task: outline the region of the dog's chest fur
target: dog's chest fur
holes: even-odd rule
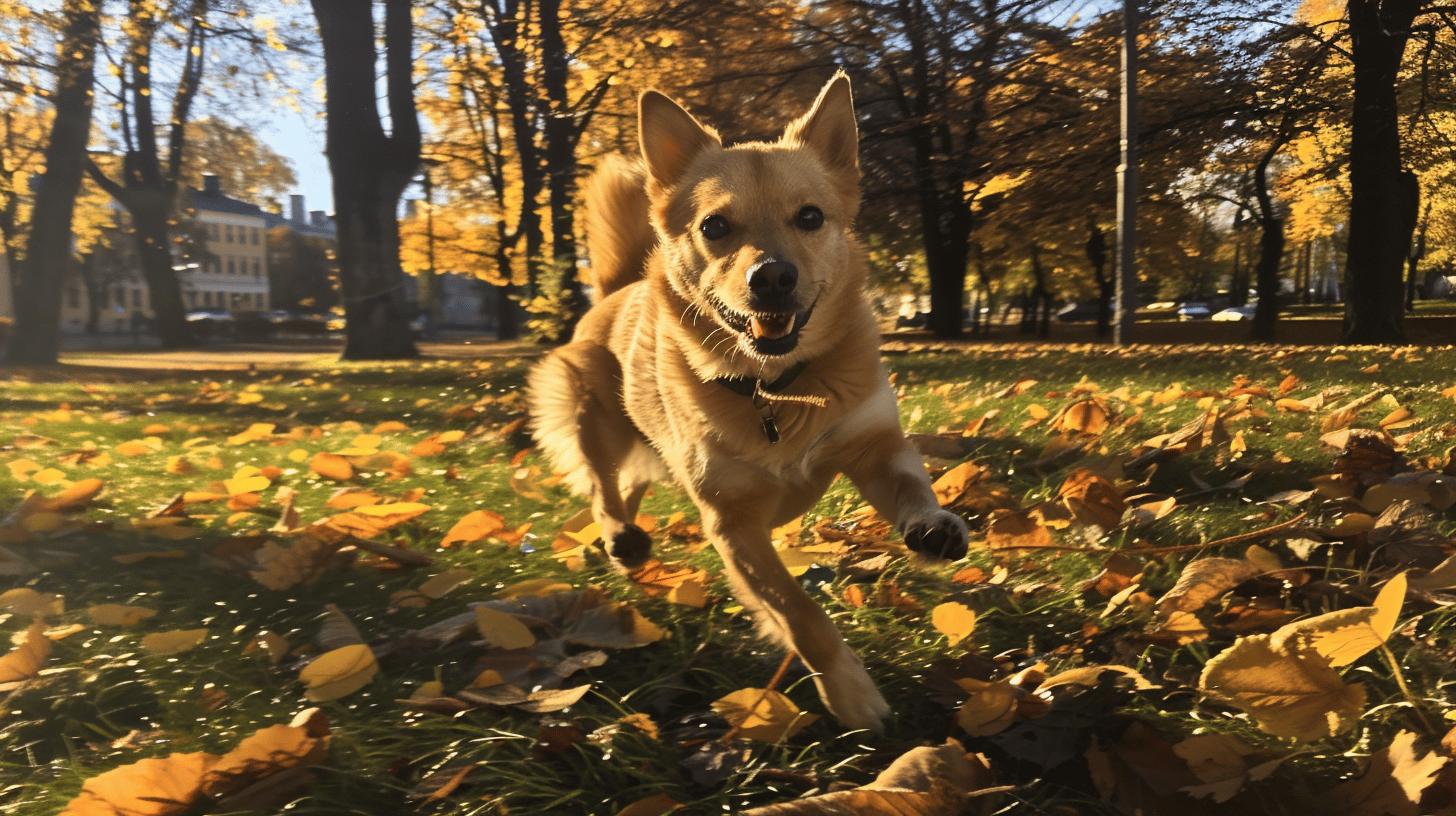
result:
[[[878,358],[872,322],[867,337],[847,336],[831,353],[815,356],[784,391],[785,395],[811,395],[824,398],[824,407],[783,400],[769,402],[781,439],[770,445],[762,430],[760,411],[749,397],[709,381],[692,368],[684,352],[701,346],[703,340],[689,321],[669,318],[662,291],[650,280],[627,287],[600,303],[578,329],[578,336],[595,340],[610,349],[622,367],[621,399],[625,412],[678,480],[694,491],[723,492],[794,491],[813,502],[840,469],[845,450],[839,442],[876,426],[896,426],[895,403]],[[862,322],[857,314],[835,318],[853,325]]]

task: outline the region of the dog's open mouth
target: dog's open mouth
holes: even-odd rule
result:
[[[788,312],[766,312],[742,313],[730,307],[715,297],[709,297],[722,320],[730,327],[748,338],[755,351],[767,355],[781,355],[792,351],[797,345],[800,331],[812,315],[814,304],[805,309]]]

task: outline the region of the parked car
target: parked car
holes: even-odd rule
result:
[[[1252,320],[1256,309],[1255,305],[1245,305],[1234,307],[1226,308],[1212,315],[1210,319],[1214,321],[1239,321]]]
[[[1207,303],[1199,302],[1186,302],[1177,309],[1178,320],[1200,320],[1210,318],[1213,312],[1211,308]]]
[[[1173,301],[1156,301],[1141,307],[1140,311],[1145,314],[1156,316],[1170,316],[1175,313],[1178,307],[1177,303]]]
[[[203,309],[190,311],[186,315],[186,319],[194,334],[203,341],[228,337],[232,335],[235,325],[235,320],[232,314],[222,309]]]
[[[1094,321],[1098,318],[1100,309],[1100,302],[1096,300],[1069,303],[1057,310],[1054,315],[1059,322],[1079,322]]]

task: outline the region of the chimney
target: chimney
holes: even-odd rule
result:
[[[310,220],[310,225],[317,227],[324,227],[328,226],[326,214],[324,210],[313,210],[309,212]]]
[[[294,194],[290,196],[290,221],[296,224],[302,224],[306,223],[305,210],[305,199],[303,195],[299,194]]]
[[[203,192],[210,195],[222,195],[221,184],[220,178],[215,174],[207,173],[202,175],[203,185]]]

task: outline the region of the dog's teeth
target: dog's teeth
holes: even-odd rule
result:
[[[797,315],[764,317],[752,317],[750,321],[751,332],[756,339],[777,339],[788,335],[793,329],[797,320]]]

